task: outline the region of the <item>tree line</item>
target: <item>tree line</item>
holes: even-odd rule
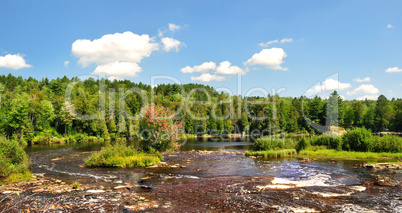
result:
[[[15,139],[22,142],[32,142],[38,137],[46,135],[50,138],[61,138],[79,134],[102,138],[130,137],[143,130],[139,119],[131,119],[140,113],[143,107],[152,103],[177,113],[172,119],[183,124],[183,131],[188,134],[222,134],[241,133],[245,131],[250,133],[254,130],[267,130],[265,134],[276,134],[281,132],[292,133],[317,133],[314,124],[325,126],[338,125],[345,128],[364,127],[374,132],[387,131],[402,132],[402,98],[389,100],[381,94],[377,100],[343,100],[335,90],[327,100],[319,97],[308,98],[304,96],[298,97],[281,97],[276,94],[269,95],[265,97],[245,97],[233,95],[223,92],[218,92],[211,86],[199,84],[162,84],[153,88],[149,85],[132,82],[128,80],[113,80],[88,78],[84,80],[77,78],[70,79],[66,77],[49,80],[45,78],[38,80],[31,77],[26,79],[10,75],[0,75],[0,128],[1,134],[10,139]],[[78,115],[94,115],[90,119]]]

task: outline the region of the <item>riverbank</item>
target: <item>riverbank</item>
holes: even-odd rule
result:
[[[144,168],[86,168],[83,160],[95,152],[68,148],[56,150],[30,152],[35,179],[3,186],[0,196],[0,210],[15,211],[42,211],[46,210],[76,212],[110,211],[115,212],[131,211],[162,212],[197,212],[214,211],[218,212],[246,210],[250,212],[273,211],[283,211],[294,212],[301,211],[340,212],[348,210],[353,211],[372,211],[393,212],[401,210],[398,205],[402,204],[399,199],[401,175],[384,170],[380,171],[354,166],[362,161],[325,160],[303,161],[292,157],[271,159],[244,157],[245,151],[236,150],[205,151],[199,150],[170,152],[163,155],[165,161],[156,166]],[[382,186],[383,181],[387,181],[394,186]],[[78,188],[73,189],[74,183],[79,183]]]

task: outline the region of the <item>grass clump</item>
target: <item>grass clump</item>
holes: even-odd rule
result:
[[[272,150],[254,151],[246,151],[245,154],[247,156],[262,156],[268,158],[266,157],[271,157],[275,158],[289,156],[297,154],[296,150],[294,149],[284,149],[282,150]]]
[[[16,181],[31,179],[33,175],[29,171],[28,166],[29,168],[29,161],[28,157],[23,148],[19,146],[18,142],[14,140],[7,140],[1,136],[0,141],[0,178],[2,179],[2,183],[10,183]]]
[[[291,149],[295,147],[296,143],[294,139],[290,138],[282,138],[272,137],[266,136],[268,137],[263,137],[256,140],[253,145],[253,151],[259,151],[272,150]]]
[[[92,154],[89,158],[85,159],[86,166],[93,167],[141,167],[150,166],[155,164],[159,164],[163,158],[160,153],[155,151],[151,151],[147,153],[137,151],[137,150],[126,145],[121,143],[117,143],[114,145],[109,145],[102,148],[100,152]]]
[[[321,147],[320,149],[312,150],[314,149],[302,150],[299,153],[299,155],[309,157],[327,158],[336,159],[369,159],[388,158],[402,158],[402,153],[395,153],[383,152],[379,153],[373,152],[366,152],[344,151],[339,151],[331,149],[326,149]]]
[[[80,183],[76,182],[74,182],[71,186],[72,189],[77,189],[82,185]]]

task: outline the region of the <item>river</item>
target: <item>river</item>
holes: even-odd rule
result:
[[[191,140],[181,146],[181,151],[163,155],[167,166],[152,168],[87,168],[82,161],[94,151],[100,150],[104,143],[81,143],[65,145],[34,146],[26,149],[31,159],[33,173],[61,181],[67,185],[77,182],[83,186],[77,190],[34,193],[27,191],[14,195],[13,199],[24,200],[6,210],[30,209],[34,211],[67,212],[129,212],[133,211],[156,212],[402,212],[402,193],[400,185],[394,186],[379,186],[376,182],[378,175],[385,176],[390,180],[400,182],[402,178],[401,170],[371,170],[354,166],[362,161],[340,160],[326,160],[304,161],[294,158],[269,159],[244,157],[244,151],[251,148],[252,141],[239,139],[229,139],[221,141],[212,138],[206,139]],[[2,194],[3,204],[8,200]]]

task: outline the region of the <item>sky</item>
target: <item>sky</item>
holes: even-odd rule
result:
[[[164,83],[201,83],[235,95],[253,96],[277,93],[281,96],[297,97],[304,95],[311,97],[317,95],[324,97],[335,88],[344,99],[376,99],[381,93],[388,98],[402,98],[402,32],[402,1],[340,1],[336,0],[318,1],[220,1],[214,0],[188,1],[42,1],[0,0],[0,75],[12,74],[16,76],[54,79],[58,77],[106,77],[110,79],[125,79],[152,85]]]

